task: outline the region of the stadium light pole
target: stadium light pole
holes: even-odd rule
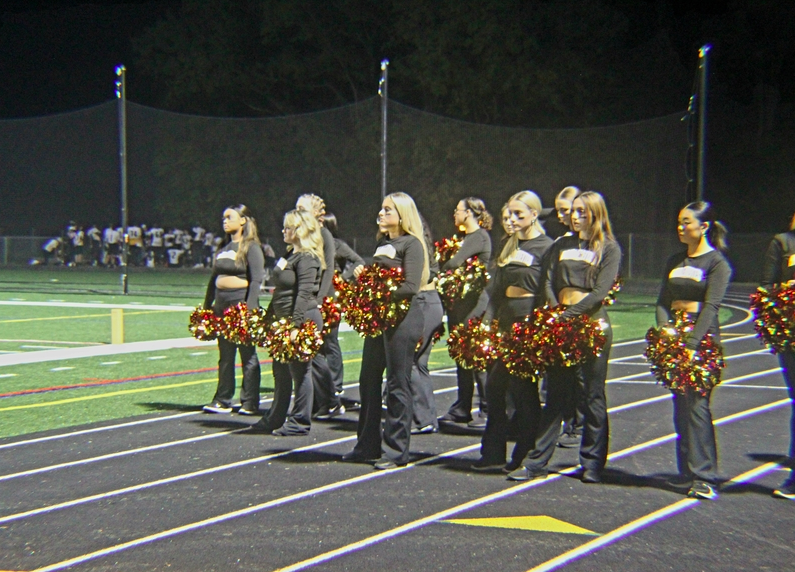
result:
[[[122,291],[124,295],[128,294],[128,220],[127,197],[126,124],[126,88],[125,75],[126,69],[124,65],[118,65],[115,70],[116,74],[116,91],[118,115],[119,150],[120,174],[121,209],[122,239],[122,267],[123,271],[121,277]]]
[[[381,125],[382,129],[381,152],[381,200],[383,201],[386,195],[387,183],[387,115],[388,93],[388,70],[389,60],[385,59],[381,61],[381,75],[378,92],[381,97],[381,111],[382,118]]]
[[[712,45],[706,44],[699,49],[699,73],[698,102],[698,128],[696,177],[697,181],[697,186],[696,193],[698,202],[704,200],[706,160],[705,148],[707,124],[706,120],[707,106],[708,64],[708,53]]]

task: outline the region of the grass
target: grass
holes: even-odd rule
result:
[[[146,414],[159,411],[194,411],[212,398],[216,382],[217,350],[211,345],[198,347],[62,360],[0,367],[0,395],[64,386],[82,386],[39,393],[0,397],[0,438]],[[193,307],[202,301],[206,273],[168,270],[137,272],[130,281],[139,285],[138,293],[122,296],[109,289],[119,272],[100,269],[37,269],[30,270],[0,270],[0,301],[21,300],[33,302],[86,302],[99,304],[181,305]],[[106,344],[110,342],[110,309],[55,306],[0,306],[0,353],[40,350],[50,347],[77,347],[82,344]],[[187,311],[177,311],[124,309],[125,341],[129,342],[187,337]],[[634,293],[625,289],[609,311],[614,330],[614,342],[641,338],[654,322],[654,298]],[[344,354],[346,384],[358,379],[362,339],[353,332],[342,332],[339,340]],[[429,362],[432,370],[452,366],[444,343],[437,343]],[[269,363],[263,363],[262,392],[272,392],[272,378]],[[731,312],[722,309],[721,320],[727,319]],[[260,350],[260,361],[268,360],[267,354]]]

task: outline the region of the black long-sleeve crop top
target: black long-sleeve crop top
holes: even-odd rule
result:
[[[419,239],[409,234],[405,234],[392,239],[385,237],[380,240],[373,257],[373,263],[386,268],[402,267],[405,280],[393,294],[395,299],[409,298],[419,292],[421,285],[422,274],[424,263],[424,250]]]
[[[529,240],[519,240],[518,248],[504,265],[497,265],[494,271],[494,277],[489,285],[488,292],[489,301],[484,318],[484,322],[490,321],[494,316],[499,315],[499,310],[506,298],[505,292],[508,287],[515,286],[536,295],[536,304],[540,304],[543,300],[542,283],[542,268],[544,259],[548,250],[554,242],[551,238],[543,234]]]
[[[766,252],[763,265],[761,285],[766,288],[770,288],[774,285],[788,282],[795,279],[795,231],[790,231],[775,236],[771,242]]]
[[[442,267],[443,271],[451,270],[463,265],[466,260],[476,255],[479,261],[488,267],[489,261],[491,256],[492,248],[490,236],[486,230],[482,228],[478,228],[477,230],[465,236],[457,253],[446,262]]]
[[[334,238],[330,231],[322,225],[320,230],[323,241],[323,250],[326,269],[322,271],[321,281],[319,289],[319,303],[320,305],[325,297],[334,296],[333,277],[335,266],[336,247]]]
[[[656,313],[658,325],[663,325],[671,319],[671,304],[677,300],[701,302],[701,307],[694,328],[686,340],[686,347],[692,350],[696,349],[701,340],[709,332],[718,333],[718,312],[732,273],[731,266],[720,251],[713,250],[696,257],[688,257],[686,251],[675,254],[667,262],[661,290],[657,302]]]
[[[364,264],[364,260],[346,243],[342,239],[334,238],[335,250],[336,269],[344,270],[347,264],[349,263],[356,267]]]
[[[606,241],[603,247],[601,260],[597,261],[597,254],[588,248],[588,241],[582,240],[576,235],[559,237],[550,250],[545,280],[545,290],[548,303],[553,306],[558,304],[558,295],[563,288],[572,287],[589,292],[580,302],[567,307],[561,317],[568,318],[583,314],[591,314],[598,310],[614,283],[619,273],[622,253],[618,243],[614,241]]]
[[[275,287],[269,308],[269,312],[277,318],[291,318],[297,327],[302,325],[306,318],[306,311],[317,307],[318,294],[321,282],[321,261],[314,255],[307,252],[292,253],[287,259],[282,258],[278,260],[273,271],[273,282]]]
[[[248,289],[246,299],[246,305],[253,310],[259,306],[259,293],[264,277],[264,256],[261,246],[257,243],[250,244],[246,254],[246,265],[241,265],[236,262],[239,242],[230,242],[216,252],[212,272],[205,295],[204,308],[210,308],[215,298],[216,288],[216,279],[222,275],[235,276],[248,281]]]

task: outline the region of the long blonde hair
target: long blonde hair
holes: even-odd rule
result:
[[[511,196],[503,209],[503,213],[511,201],[517,201],[522,203],[529,209],[536,212],[536,218],[532,225],[542,234],[546,234],[544,227],[539,223],[538,216],[542,209],[542,204],[540,198],[533,191],[525,190]],[[518,250],[519,238],[518,233],[515,231],[507,240],[497,260],[498,266],[503,266],[507,264],[513,254]]]
[[[292,250],[295,252],[307,252],[318,258],[321,264],[322,269],[326,269],[323,246],[323,240],[320,231],[320,225],[316,218],[310,213],[296,209],[286,213],[284,217],[284,225],[294,227],[294,233],[297,243],[288,245],[288,250]]]
[[[589,244],[588,245],[589,249],[596,254],[596,260],[595,269],[601,262],[605,244],[607,241],[614,242],[615,240],[606,205],[603,196],[597,192],[593,191],[585,191],[574,199],[582,201],[586,210],[588,221]]]
[[[423,225],[418,210],[414,201],[408,194],[400,192],[390,193],[384,198],[392,200],[399,217],[399,225],[402,232],[413,236],[419,240],[422,246],[424,255],[423,260],[423,268],[421,276],[421,285],[427,284],[430,274],[428,252],[424,235]],[[379,231],[379,238],[383,236]]]
[[[243,233],[235,258],[235,266],[247,266],[247,254],[249,249],[252,244],[256,244],[259,249],[260,246],[260,240],[258,236],[258,231],[255,219],[246,205],[240,204],[235,206],[230,206],[223,210],[232,210],[238,213],[239,216],[246,219],[243,229]]]

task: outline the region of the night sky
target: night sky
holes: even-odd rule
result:
[[[144,81],[143,74],[136,75],[133,40],[169,13],[177,14],[182,6],[179,0],[95,2],[61,1],[40,2],[20,0],[2,3],[0,10],[0,76],[3,80],[0,96],[0,119],[25,118],[65,112],[106,102],[114,97],[114,66],[125,62],[134,81],[129,82],[128,96],[131,101],[157,107],[164,107],[163,81]],[[739,114],[764,114],[770,106],[753,107],[766,98],[760,86],[775,84],[768,138],[774,140],[793,132],[795,96],[795,69],[791,58],[771,58],[770,54],[793,54],[793,39],[781,41],[792,35],[792,9],[785,8],[787,19],[771,9],[779,3],[772,0],[724,1],[693,8],[691,2],[668,1],[660,4],[639,0],[605,0],[605,4],[622,9],[636,28],[639,38],[657,25],[653,19],[669,18],[674,28],[669,34],[672,46],[679,58],[684,78],[680,91],[686,97],[695,71],[697,47],[708,40],[713,44],[712,58],[711,93],[716,134],[731,133],[731,129],[720,129],[721,118]],[[28,233],[19,221],[20,213],[5,208],[0,215],[0,233]],[[712,160],[737,157],[751,165],[756,160],[743,151],[727,147],[712,154]],[[778,165],[791,161],[791,148],[773,159],[762,142],[755,145],[761,157]],[[305,99],[307,110],[329,107],[327,98]],[[67,214],[56,209],[50,212],[54,220],[37,225],[50,229]],[[422,107],[418,101],[405,101],[413,95],[407,90],[403,99],[397,87],[390,95],[407,104]],[[764,185],[785,188],[783,175]],[[667,113],[679,110],[678,99],[670,109],[659,108]],[[765,121],[760,118],[758,131],[763,131]],[[756,175],[747,175],[751,185]],[[734,191],[738,197],[745,191],[738,189]]]

